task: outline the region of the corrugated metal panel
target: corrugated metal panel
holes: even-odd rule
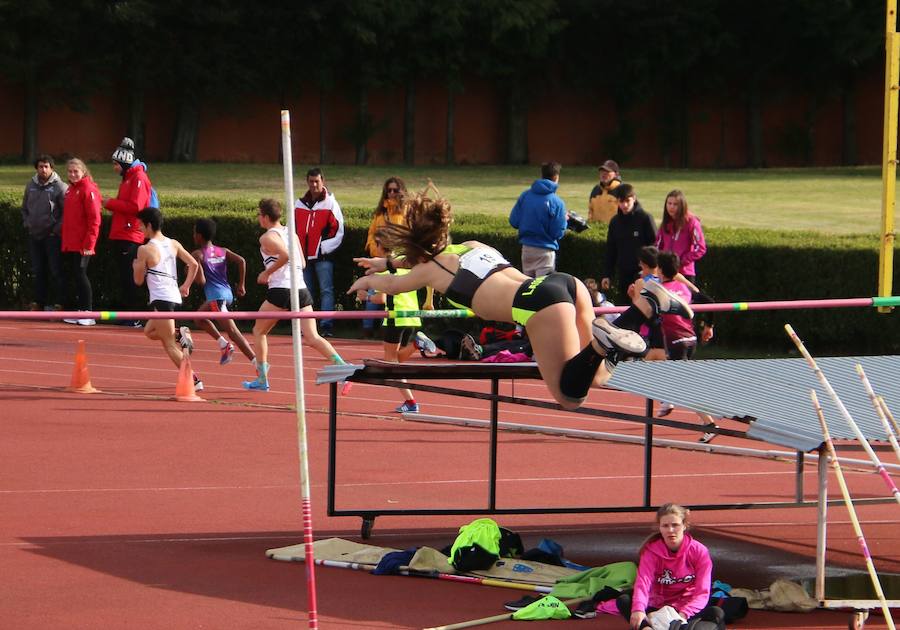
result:
[[[816,448],[823,442],[822,432],[809,395],[810,389],[814,389],[822,406],[832,438],[855,440],[855,435],[805,359],[799,359],[719,360],[649,362],[626,362],[619,365],[608,386],[718,417],[744,419],[751,422],[748,435],[766,442],[806,452]],[[861,364],[876,394],[882,396],[896,416],[900,405],[900,357],[895,356],[816,358],[816,362],[867,439],[871,441],[887,441],[886,435],[855,369],[856,363]]]

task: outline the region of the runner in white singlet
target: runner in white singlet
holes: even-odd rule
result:
[[[294,249],[292,258],[295,262],[298,287],[299,306],[301,311],[312,311],[313,298],[304,284],[302,271],[304,259],[294,235],[289,235],[288,229],[280,223],[282,212],[281,204],[273,199],[262,199],[258,208],[258,222],[265,232],[260,238],[260,251],[265,268],[258,276],[257,282],[268,286],[266,299],[260,307],[259,312],[290,310],[290,286],[288,241]],[[278,321],[277,319],[256,319],[253,330],[257,363],[257,377],[253,380],[243,382],[243,387],[250,390],[269,391],[268,334]],[[339,365],[345,363],[330,343],[318,334],[315,319],[300,319],[301,335],[303,343],[311,347],[324,357]],[[343,391],[347,394],[348,386]]]
[[[134,282],[138,287],[146,282],[150,295],[150,304],[153,310],[163,312],[174,312],[182,302],[182,298],[187,296],[199,266],[192,256],[175,240],[167,238],[161,231],[162,215],[158,208],[144,208],[137,215],[142,231],[150,241],[138,248],[137,256],[133,263]],[[166,353],[175,366],[180,368],[183,357],[183,348],[175,338],[175,319],[150,319],[143,330],[148,339],[160,341]],[[186,280],[179,286],[177,279],[176,258],[181,260],[187,268]],[[190,337],[188,328],[183,326],[182,334],[189,345]],[[202,390],[202,383],[195,373],[194,378],[196,390]]]

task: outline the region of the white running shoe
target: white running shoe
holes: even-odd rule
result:
[[[646,280],[642,292],[646,297],[657,304],[659,309],[659,314],[673,314],[680,315],[689,319],[693,318],[694,314],[688,303],[679,296],[669,291],[659,283],[654,280]]]
[[[620,352],[626,355],[643,355],[647,349],[646,341],[637,333],[633,331],[617,327],[610,323],[604,317],[597,317],[592,324],[593,338],[609,353],[615,353]]]
[[[68,318],[62,320],[64,323],[77,325],[78,324],[80,320],[78,319],[72,319]]]
[[[698,440],[698,442],[706,444],[712,441],[718,434],[713,432],[705,432]],[[715,423],[708,423],[704,425],[708,428],[718,428]]]
[[[77,324],[83,326],[92,326],[96,325],[96,320],[89,318],[82,318],[84,319],[79,319],[77,320]]]
[[[183,350],[189,354],[191,354],[194,347],[190,330],[187,326],[183,326],[178,329],[179,334],[178,337],[178,341]]]
[[[437,348],[435,343],[421,331],[417,331],[414,337],[414,344],[423,356],[436,353]]]
[[[660,405],[659,410],[656,417],[665,417],[669,415],[673,411],[675,407],[672,403],[662,402]]]

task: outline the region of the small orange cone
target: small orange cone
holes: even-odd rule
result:
[[[176,385],[175,399],[180,402],[201,402],[205,400],[196,394],[193,377],[193,372],[191,365],[189,354],[185,352],[180,365],[178,381]]]
[[[94,388],[91,383],[89,373],[86,354],[86,345],[84,340],[78,340],[78,343],[70,386],[66,388],[66,391],[78,393],[98,393],[101,391]]]

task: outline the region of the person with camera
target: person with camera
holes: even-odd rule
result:
[[[564,202],[556,193],[560,176],[561,166],[558,162],[545,162],[541,167],[541,178],[534,181],[530,188],[522,193],[513,207],[509,217],[509,224],[518,230],[518,239],[522,247],[522,272],[534,278],[552,273],[556,265],[556,253],[559,248],[559,241],[565,233],[569,218]]]

